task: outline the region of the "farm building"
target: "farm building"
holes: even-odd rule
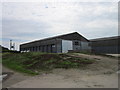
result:
[[[0,54],[2,52],[9,51],[9,49],[0,45]]]
[[[78,33],[76,32],[72,33],[62,35],[49,38],[44,39],[31,42],[22,44],[20,46],[20,51],[27,52],[25,51],[36,52],[41,52],[56,53],[67,53],[69,51],[90,51],[91,49],[91,47],[89,45],[89,40],[88,40],[84,37]]]
[[[119,46],[118,40],[120,40],[120,36],[116,36],[114,37],[101,38],[89,40],[91,41],[92,52],[99,53],[113,54],[119,54],[120,48],[120,44]]]

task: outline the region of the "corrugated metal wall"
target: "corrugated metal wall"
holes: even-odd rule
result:
[[[108,39],[99,40],[95,39],[97,40],[91,41],[92,51],[92,52],[99,53],[113,54],[118,54],[119,52],[118,53],[120,46],[118,44],[118,38],[114,39],[112,39],[106,38]]]
[[[38,52],[43,52],[56,53],[57,52],[56,49],[57,51],[56,44],[56,39],[53,39],[49,40],[38,42],[31,43],[23,45],[20,46],[20,51],[25,51]]]
[[[114,54],[118,53],[118,46],[101,46],[99,47],[94,47],[92,48],[94,52],[99,53],[107,53]]]

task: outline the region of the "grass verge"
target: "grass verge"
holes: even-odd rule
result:
[[[29,52],[25,53],[4,53],[2,56],[3,61],[2,59],[2,61],[3,65],[7,67],[16,71],[29,74],[33,75],[37,75],[39,73],[35,71],[37,70],[38,71],[44,70],[43,71],[47,70],[51,70],[55,68],[78,68],[82,66],[82,67],[95,62],[95,60],[89,60],[89,59],[71,56],[67,54],[56,54],[46,53],[33,52]]]

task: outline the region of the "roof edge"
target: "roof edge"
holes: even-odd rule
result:
[[[79,35],[85,39],[85,40],[89,41],[89,40],[77,32],[71,32],[73,33],[64,34],[56,36],[46,38],[42,39],[29,42],[21,44],[19,45],[23,45],[36,42],[46,40],[48,40],[61,37],[66,35],[75,34],[75,33]]]
[[[96,41],[107,40],[112,39],[116,39],[120,38],[120,36],[113,36],[111,37],[106,37],[93,39],[90,39],[90,41]]]

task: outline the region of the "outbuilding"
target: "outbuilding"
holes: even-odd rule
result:
[[[89,45],[89,40],[84,37],[78,33],[77,32],[73,32],[73,33],[66,34],[53,37],[44,39],[31,42],[22,44],[20,46],[20,51],[27,52],[27,51],[30,52],[41,52],[56,53],[66,53],[70,51],[80,51],[78,52],[86,51],[90,51],[91,49],[91,47]]]
[[[90,40],[92,49],[92,52],[96,53],[107,54],[119,54],[120,52],[119,53],[120,49],[119,40],[120,40],[120,36],[116,36],[112,37],[100,38]]]

